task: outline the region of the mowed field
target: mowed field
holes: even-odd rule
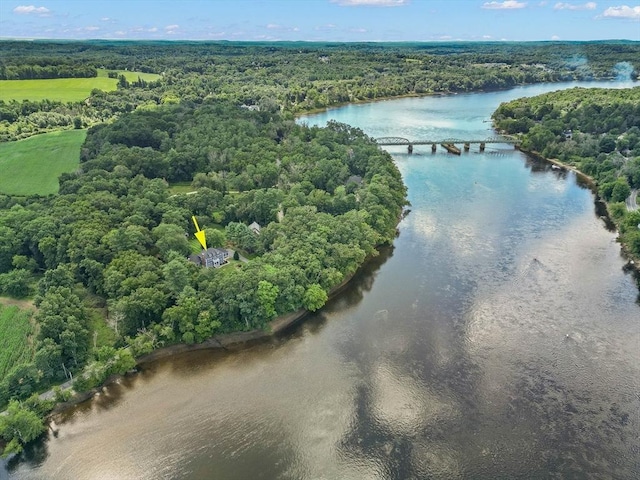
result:
[[[37,135],[23,140],[12,142],[0,143],[0,193],[12,195],[26,195],[37,194],[44,195],[58,193],[58,176],[63,173],[75,171],[79,164],[80,149],[86,137],[86,130],[67,130]]]
[[[105,91],[111,91],[116,89],[117,80],[108,78],[96,77],[92,78],[76,78],[21,80],[0,80],[0,100],[8,101],[13,100],[21,101],[26,100],[38,101],[48,99],[53,101],[72,102],[82,101],[88,97],[91,91],[95,88]]]
[[[11,368],[20,363],[30,361],[34,353],[34,343],[31,337],[34,333],[31,321],[31,312],[26,310],[22,310],[15,306],[5,306],[0,303],[0,378],[4,378]]]
[[[98,77],[88,78],[37,79],[33,80],[0,80],[0,100],[7,101],[15,100],[19,101],[26,100],[38,101],[46,99],[54,101],[71,102],[82,101],[88,97],[93,89],[108,91],[116,90],[118,81],[107,76],[108,70],[98,69]],[[118,74],[124,74],[128,81],[135,81],[139,78],[148,81],[159,79],[160,75],[137,72],[119,71]]]

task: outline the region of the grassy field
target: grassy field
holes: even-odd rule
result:
[[[37,101],[46,99],[65,102],[75,102],[84,100],[89,96],[91,91],[95,88],[105,91],[111,91],[116,89],[117,84],[117,80],[103,77],[96,77],[92,78],[76,78],[29,80],[0,80],[0,100],[8,101],[13,100],[21,101],[24,100],[30,100]]]
[[[0,143],[0,193],[14,195],[47,194],[58,193],[58,178],[61,173],[74,171],[78,167],[79,161],[80,148],[86,136],[86,130],[68,130],[37,135],[20,141]]]
[[[118,75],[124,75],[126,79],[130,82],[137,81],[139,78],[145,81],[153,81],[158,80],[161,76],[157,74],[140,72],[129,71],[123,70],[117,70]],[[107,78],[109,70],[103,69],[97,69],[98,73],[98,78]]]
[[[30,100],[37,101],[46,99],[67,102],[76,102],[86,99],[94,88],[106,91],[117,90],[117,79],[108,78],[106,70],[98,69],[98,77],[88,78],[77,78],[22,80],[0,80],[0,100],[8,101],[13,100]],[[158,79],[160,75],[137,72],[118,71],[130,81],[135,81],[139,77],[144,80],[150,81]]]
[[[17,364],[31,360],[34,353],[34,345],[31,337],[33,333],[33,327],[30,320],[31,312],[26,310],[22,310],[15,306],[5,306],[0,303],[0,378],[4,378],[11,368]]]

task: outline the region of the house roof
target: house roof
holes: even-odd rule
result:
[[[202,265],[206,264],[207,259],[213,259],[218,258],[224,260],[229,256],[229,252],[224,249],[211,247],[197,254],[192,254],[187,258],[194,263]]]

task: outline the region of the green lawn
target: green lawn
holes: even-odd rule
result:
[[[174,182],[169,185],[169,192],[171,195],[184,194],[197,190],[192,187],[190,182]]]
[[[67,130],[37,135],[26,139],[13,142],[0,143],[0,193],[14,195],[47,194],[58,193],[58,177],[62,173],[75,171],[79,164],[80,148],[86,137],[86,130]]]
[[[158,80],[161,76],[157,74],[151,73],[138,72],[122,70],[116,70],[119,75],[123,74],[129,82],[137,81],[139,78],[145,81],[153,81]],[[99,78],[102,77],[104,78],[108,77],[108,72],[111,70],[103,69],[97,69]]]
[[[11,368],[17,364],[30,361],[34,353],[34,348],[32,339],[33,327],[30,320],[31,312],[26,310],[22,310],[15,306],[5,306],[0,304],[0,378],[4,378]]]
[[[190,249],[192,254],[198,254],[202,252],[203,251],[202,247],[197,239],[193,237],[190,237],[188,241]]]
[[[99,69],[98,77],[88,78],[37,79],[33,80],[0,80],[0,100],[8,101],[13,100],[30,100],[37,101],[46,99],[65,102],[75,102],[85,100],[94,88],[106,91],[117,90],[117,79],[107,78],[107,70]],[[135,81],[139,77],[148,81],[157,80],[161,75],[138,72],[119,71],[130,81]]]

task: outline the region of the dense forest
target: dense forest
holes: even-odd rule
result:
[[[44,132],[90,127],[77,171],[60,176],[58,195],[17,197],[0,195],[0,295],[32,298],[37,309],[29,342],[34,352],[7,369],[0,383],[0,409],[8,405],[8,415],[0,417],[0,437],[6,441],[5,453],[15,452],[42,432],[41,416],[52,406],[32,395],[73,376],[78,391],[101,384],[110,374],[130,371],[137,357],[163,345],[199,342],[219,333],[266,328],[274,317],[300,309],[317,310],[326,302],[330,290],[351,276],[378,246],[392,242],[407,194],[392,158],[359,130],[334,122],[323,128],[296,125],[293,114],[339,104],[389,97],[500,89],[522,84],[580,79],[636,78],[640,69],[640,45],[632,42],[365,44],[145,42],[3,42],[0,69],[0,80],[93,77],[98,70],[157,73],[161,79],[130,81],[119,75],[116,91],[95,90],[80,102],[0,100],[0,141],[11,142]],[[592,165],[616,165],[613,173],[599,180],[614,201],[621,194],[619,185],[638,186],[637,163],[638,135],[638,105],[594,122],[594,131],[582,132],[582,116],[553,127],[546,120],[562,120],[573,106],[555,108],[555,98],[549,111],[501,107],[496,118],[501,129],[523,134],[523,143],[537,149],[536,130],[548,128],[554,137],[544,134],[557,157],[567,142],[563,131],[572,128],[580,145],[596,145]],[[186,259],[194,251],[192,215],[206,233],[208,246],[234,249],[237,258],[224,268],[201,268]],[[69,393],[57,390],[56,400],[66,399]],[[254,221],[261,226],[259,234],[249,227]]]
[[[87,65],[81,65],[74,63],[65,65],[61,65],[57,61],[52,65],[42,62],[38,64],[23,64],[6,66],[5,64],[0,64],[0,80],[46,79],[59,78],[88,78],[97,76],[97,69]]]
[[[250,111],[230,102],[211,101],[199,106],[169,105],[150,111],[138,111],[111,124],[92,128],[84,145],[81,171],[61,177],[59,195],[43,198],[0,198],[0,291],[15,296],[29,295],[34,278],[39,278],[36,289],[38,348],[32,362],[16,366],[0,383],[0,403],[25,398],[41,386],[64,378],[68,371],[77,374],[88,364],[90,373],[75,384],[77,388],[90,388],[115,371],[131,368],[131,357],[174,342],[199,342],[217,333],[264,328],[274,317],[303,308],[314,311],[325,303],[329,290],[354,273],[366,257],[376,255],[376,246],[392,241],[405,199],[405,188],[391,157],[360,131],[339,123],[323,128],[302,127],[275,111]],[[186,235],[193,235],[192,214],[207,233],[210,246],[230,244],[253,257],[251,261],[219,269],[197,267],[186,259],[191,250]],[[99,308],[106,307],[114,334],[112,343],[92,349],[91,315],[85,300],[92,297]],[[194,194],[170,195],[167,180],[193,179]],[[246,226],[255,220],[263,226],[258,236]]]
[[[285,111],[301,112],[347,102],[366,101],[385,97],[501,89],[530,83],[611,78],[637,78],[640,67],[640,46],[633,42],[436,43],[432,44],[330,44],[299,42],[266,43],[138,42],[6,42],[2,43],[4,55],[0,59],[0,75],[10,72],[35,72],[44,69],[71,69],[77,72],[98,68],[158,73],[162,75],[162,81],[138,84],[123,82],[117,91],[107,93],[96,90],[86,101],[77,103],[0,101],[0,141],[15,140],[52,129],[71,128],[103,122],[139,107],[184,101],[200,104],[207,99],[222,99],[248,105],[273,102]],[[75,67],[69,67],[69,57],[75,61]]]
[[[523,149],[541,153],[544,157],[558,159],[592,177],[596,181],[599,195],[609,203],[609,210],[619,229],[622,241],[636,258],[640,258],[640,211],[628,211],[624,203],[633,190],[640,189],[640,86],[632,89],[594,89],[576,88],[513,101],[500,105],[493,116],[497,127],[503,131],[521,136]]]

